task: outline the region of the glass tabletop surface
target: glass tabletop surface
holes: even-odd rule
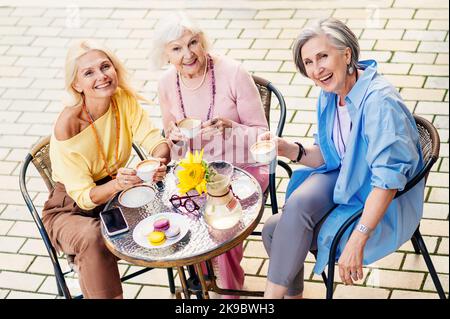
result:
[[[181,209],[175,209],[169,200],[174,194],[178,195],[177,180],[172,167],[167,174],[162,187],[154,184],[150,186],[155,190],[154,200],[143,206],[135,208],[123,207],[118,200],[119,194],[106,205],[105,210],[115,207],[121,208],[129,226],[129,231],[120,235],[108,236],[102,223],[101,231],[108,247],[118,253],[131,259],[149,262],[164,262],[179,261],[185,259],[190,259],[217,251],[217,255],[221,254],[220,248],[231,242],[237,244],[244,239],[237,240],[244,232],[248,233],[254,229],[262,216],[263,208],[263,195],[260,185],[254,177],[242,169],[234,167],[231,183],[234,194],[239,198],[243,213],[238,224],[231,229],[225,231],[213,229],[206,223],[203,216],[206,200],[206,194],[192,198],[201,208],[193,214]],[[172,220],[181,221],[183,225],[178,225],[183,230],[176,240],[169,240],[162,245],[144,247],[135,241],[136,236],[146,236],[143,234],[134,232],[135,230],[141,232],[142,224],[159,217],[156,214],[162,214],[167,217],[169,213],[180,215],[184,218],[172,218]],[[149,228],[148,232],[154,230]]]

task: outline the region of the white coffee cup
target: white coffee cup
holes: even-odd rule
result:
[[[137,164],[136,168],[137,176],[142,180],[145,182],[151,182],[156,171],[160,165],[160,161],[157,159],[153,158],[149,158]]]
[[[263,163],[269,163],[275,158],[277,154],[276,145],[274,141],[270,140],[263,140],[265,141],[261,141],[257,142],[251,146],[250,150],[253,157],[256,162]]]
[[[202,124],[201,120],[193,118],[186,118],[182,120],[177,124],[177,125],[183,135],[190,139],[196,136],[200,130],[201,128],[201,124]]]

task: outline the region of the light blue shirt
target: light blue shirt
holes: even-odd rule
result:
[[[342,163],[332,140],[332,134],[336,108],[336,94],[321,91],[317,102],[318,131],[315,135],[315,144],[319,145],[324,159],[324,164],[317,168],[302,168],[294,172],[287,188],[286,200],[299,185],[312,174],[340,170],[334,191],[333,200],[338,205],[326,219],[321,228],[318,237],[318,253],[314,272],[320,274],[327,264],[330,249],[333,238],[342,224],[352,215],[362,208],[370,192],[374,188],[403,190],[407,182],[421,170],[423,163],[418,133],[414,119],[395,88],[377,73],[377,63],[372,60],[359,62],[364,71],[345,99],[352,122],[352,129],[346,143],[347,147]],[[372,263],[395,251],[405,242],[409,240],[416,229],[422,216],[423,208],[424,180],[403,195],[392,201],[382,219],[367,242],[364,251],[363,265]],[[343,236],[337,251],[337,260],[340,256],[357,221]]]

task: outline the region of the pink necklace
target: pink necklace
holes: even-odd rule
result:
[[[210,55],[208,53],[207,56],[207,65],[208,67],[211,71],[211,99],[208,112],[207,115],[207,119],[208,121],[211,117],[213,110],[215,102],[215,98],[216,90],[215,81],[214,64],[212,59]],[[186,116],[184,104],[181,91],[180,82],[180,77],[178,73],[177,72],[177,77],[176,82],[178,95],[180,103],[180,105],[184,118],[188,117]]]

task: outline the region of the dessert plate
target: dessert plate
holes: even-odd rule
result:
[[[159,214],[152,215],[144,219],[135,226],[133,233],[133,240],[139,245],[145,248],[150,248],[150,249],[167,247],[179,241],[185,237],[188,232],[189,228],[189,222],[188,218],[180,214],[174,213],[157,213]],[[147,238],[147,237],[154,229],[153,225],[156,220],[161,218],[167,218],[169,221],[171,226],[174,225],[178,226],[180,230],[179,235],[171,239],[167,238],[163,244],[159,245],[152,245]]]
[[[135,208],[143,206],[147,204],[152,201],[155,197],[155,190],[151,186],[147,185],[138,185],[127,189],[122,192],[119,196],[118,200],[121,205],[131,208]]]

